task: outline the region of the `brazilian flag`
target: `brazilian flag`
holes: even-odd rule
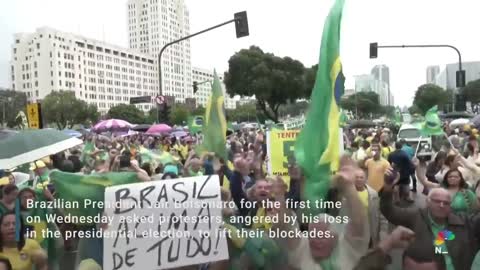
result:
[[[158,167],[159,163],[165,165],[171,163],[178,163],[179,159],[180,158],[172,156],[169,152],[164,151],[160,152],[150,150],[146,148],[142,146],[137,150],[140,155],[142,163],[142,165],[146,163],[150,163],[154,168]]]
[[[202,116],[198,116],[190,116],[188,119],[188,127],[191,134],[196,134],[197,132],[202,130],[204,121],[204,117]]]
[[[227,159],[226,144],[226,135],[227,125],[224,106],[224,98],[219,78],[216,72],[214,72],[214,78],[211,95],[207,104],[205,116],[205,121],[203,127],[203,136],[204,134],[203,144],[196,150],[201,153],[207,151],[209,152],[213,152],[219,157]]]
[[[342,73],[342,65],[340,59],[340,42],[341,22],[344,4],[344,0],[337,0],[331,9],[324,26],[320,53],[320,57],[316,79],[312,93],[310,106],[305,125],[298,137],[295,147],[295,156],[298,163],[303,169],[306,177],[305,190],[306,199],[312,200],[324,199],[330,186],[331,173],[338,170],[340,154],[340,111],[339,107],[340,99],[344,92],[344,77]]]
[[[82,207],[86,200],[90,200],[96,202],[104,202],[104,193],[106,188],[112,186],[134,183],[138,182],[137,174],[133,172],[119,172],[100,174],[83,175],[63,172],[61,171],[53,171],[50,175],[50,180],[55,186],[57,199],[67,202],[79,202],[81,207],[70,209],[71,208],[60,209],[65,213],[63,214],[79,217],[95,217],[102,213],[102,209],[96,208],[86,208]],[[93,224],[78,224],[81,225],[95,225]]]

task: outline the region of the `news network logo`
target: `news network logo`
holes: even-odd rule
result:
[[[434,243],[435,245],[435,254],[448,254],[448,252],[442,248],[445,243],[445,241],[450,241],[455,239],[455,234],[454,236],[453,232],[447,230],[443,230],[438,233]]]

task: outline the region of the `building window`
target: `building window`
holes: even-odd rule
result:
[[[59,80],[59,86],[62,86],[62,82],[63,81]]]
[[[40,96],[39,95],[39,91],[37,89],[35,92],[36,97]]]
[[[36,70],[34,73],[34,77],[37,78],[38,76],[38,74]]]
[[[37,43],[36,45],[37,49],[40,49],[40,43]]]
[[[51,82],[51,86],[55,85],[54,84],[53,79]]]

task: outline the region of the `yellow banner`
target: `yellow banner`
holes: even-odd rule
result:
[[[267,151],[269,159],[268,166],[268,171],[270,175],[274,176],[278,175],[282,177],[287,183],[289,186],[290,178],[288,172],[289,165],[293,165],[295,163],[294,152],[294,147],[297,137],[301,130],[274,130],[267,133]]]
[[[40,108],[40,104],[38,103],[29,103],[31,104],[27,104],[27,110],[28,124],[29,128],[34,129],[40,129],[41,127],[41,123]]]

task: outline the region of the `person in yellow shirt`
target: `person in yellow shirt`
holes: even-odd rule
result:
[[[381,154],[383,159],[388,159],[388,156],[394,151],[393,147],[390,146],[387,141],[382,141],[381,146],[382,144]]]
[[[386,159],[382,158],[381,153],[380,145],[376,144],[371,145],[372,157],[365,162],[365,167],[367,168],[368,176],[368,185],[378,192],[383,187],[384,177],[385,174],[390,167],[389,163]]]
[[[34,270],[34,266],[36,270],[48,270],[47,255],[45,252],[35,240],[25,238],[23,234],[24,230],[23,225],[19,226],[21,227],[20,241],[16,242],[16,223],[17,221],[14,212],[9,212],[0,217],[0,258],[4,258],[10,261],[13,270]]]

